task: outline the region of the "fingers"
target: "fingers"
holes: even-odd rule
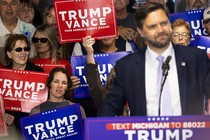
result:
[[[95,43],[95,39],[93,38],[90,37],[92,36],[85,36],[87,37],[83,38],[83,43],[82,43],[84,47],[93,47],[91,46]]]
[[[124,40],[128,41],[129,40],[133,40],[135,36],[135,31],[133,29],[125,27],[120,27],[118,28],[119,34]]]
[[[2,119],[9,125],[12,125],[14,121],[14,116],[13,116],[9,114],[6,113],[2,115]]]
[[[92,54],[94,51],[92,46],[95,42],[95,39],[93,38],[90,37],[92,36],[85,36],[87,37],[83,38],[83,42],[82,43],[84,47],[87,52],[87,54]]]
[[[70,90],[73,90],[79,87],[80,83],[80,79],[76,76],[71,76],[72,84],[72,88],[71,86]]]

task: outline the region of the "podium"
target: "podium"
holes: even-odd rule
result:
[[[169,117],[164,117],[109,117],[89,118],[85,119],[85,140],[200,140],[198,139],[206,140],[210,140],[210,116],[183,116]]]

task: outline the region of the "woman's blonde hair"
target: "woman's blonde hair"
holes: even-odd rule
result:
[[[51,53],[52,63],[56,63],[58,58],[59,60],[57,61],[60,61],[60,57],[57,51],[58,50],[60,46],[59,39],[57,35],[57,33],[55,29],[52,25],[42,24],[44,25],[40,25],[39,28],[38,26],[34,34],[35,36],[36,32],[39,32],[48,39],[51,50]],[[37,53],[37,55],[36,58],[38,55]]]

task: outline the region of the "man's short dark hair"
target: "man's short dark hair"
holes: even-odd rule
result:
[[[135,14],[135,18],[137,27],[141,29],[142,29],[144,20],[145,20],[148,15],[149,14],[154,11],[161,9],[164,11],[168,18],[169,18],[169,13],[168,8],[164,5],[159,3],[149,2],[145,4],[138,9],[137,10]]]

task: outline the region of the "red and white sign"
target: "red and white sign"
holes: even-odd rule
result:
[[[38,72],[24,71],[20,71],[8,69],[0,69],[0,93],[3,97],[5,106],[5,110],[15,111],[20,112],[30,112],[31,109],[41,103],[47,100],[47,95],[48,95],[47,91],[46,84],[45,85],[48,75],[49,74]]]
[[[86,36],[90,36],[96,39],[99,39],[109,37],[113,37],[117,36],[116,20],[113,0],[54,0],[55,10],[58,27],[60,38],[61,43],[70,42],[78,42],[82,41],[82,38]]]
[[[2,118],[1,116],[0,118],[0,137],[4,136],[8,136],[8,128],[6,123]],[[4,104],[3,98],[1,94],[0,97],[0,116],[4,114],[5,113]]]

